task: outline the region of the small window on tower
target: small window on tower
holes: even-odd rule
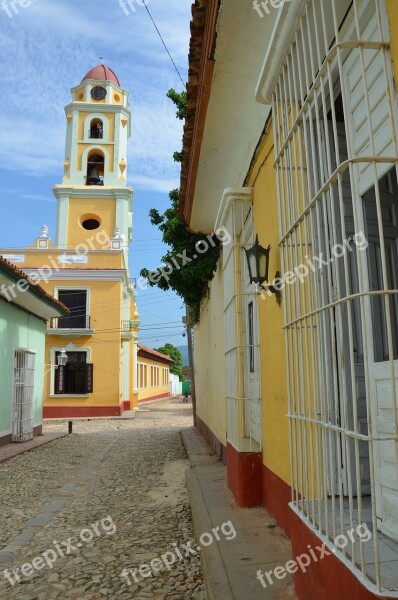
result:
[[[79,223],[81,227],[87,230],[94,230],[99,228],[101,224],[101,219],[97,214],[91,213],[87,213],[80,216]]]
[[[101,119],[96,118],[91,121],[90,126],[90,133],[89,137],[91,138],[98,139],[103,139],[103,123]]]
[[[82,222],[82,227],[87,230],[94,230],[99,228],[100,224],[100,223],[97,219],[89,218],[91,219],[87,219]]]

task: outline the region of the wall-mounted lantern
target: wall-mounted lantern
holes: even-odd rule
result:
[[[258,239],[258,235],[256,235],[256,240],[253,247],[245,250],[249,272],[250,284],[255,283],[259,288],[259,292],[261,295],[261,290],[269,291],[274,294],[279,305],[281,302],[281,292],[273,286],[268,285],[264,287],[263,283],[268,281],[269,269],[269,262],[271,246],[265,248],[261,246]],[[280,277],[280,273],[276,272],[276,278]]]
[[[46,366],[50,366],[50,369],[43,374],[46,375],[50,372],[52,368],[57,369],[60,367],[62,367],[66,366],[68,359],[68,357],[65,348],[62,348],[60,352],[58,353],[57,358],[57,364],[55,365],[44,365]]]
[[[68,360],[68,357],[64,348],[63,348],[57,357],[57,366],[56,368],[60,366],[64,367],[66,364]]]

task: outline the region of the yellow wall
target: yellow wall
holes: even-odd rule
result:
[[[77,351],[80,348],[91,349],[91,357],[90,361],[94,363],[94,392],[86,398],[76,398],[76,400],[58,395],[52,398],[45,394],[44,401],[44,406],[71,406],[75,401],[77,406],[102,406],[119,405],[123,398],[119,390],[119,379],[121,352],[120,331],[122,316],[120,311],[121,301],[121,282],[97,281],[83,281],[74,282],[52,282],[42,285],[48,292],[54,295],[54,287],[90,287],[89,313],[91,318],[91,328],[96,331],[95,335],[72,339]],[[46,335],[46,363],[50,365],[50,347],[65,347],[71,340],[66,337]],[[47,373],[44,390],[50,390],[50,374]]]
[[[95,142],[100,143],[101,150],[106,150],[109,160],[107,168],[105,161],[105,166],[110,172],[114,172],[114,144],[109,144],[103,143],[103,140],[97,140],[93,139],[86,143],[83,142],[79,143],[77,151],[77,160],[76,162],[78,171],[81,171],[83,167],[83,154],[86,149],[92,145],[96,145]],[[87,165],[85,163],[85,168]],[[95,150],[92,151],[95,153]]]
[[[153,360],[138,355],[138,365],[143,364],[147,370],[147,376],[146,387],[145,387],[145,382],[141,382],[138,378],[138,385],[143,387],[139,387],[138,400],[140,402],[144,401],[156,396],[167,395],[170,393],[169,375],[169,368],[167,364]],[[152,385],[151,376],[151,367],[159,368],[159,385]],[[167,379],[167,383],[163,384],[162,374],[164,368],[167,369],[166,377]]]
[[[109,126],[109,141],[114,141],[115,125],[115,113],[109,113],[109,114],[101,112],[102,118],[108,120]],[[85,112],[79,113],[78,128],[78,139],[83,141],[84,137],[84,124],[86,120],[89,113]],[[99,140],[94,139],[90,143],[94,144]],[[93,112],[96,112],[95,107],[93,107]]]
[[[396,83],[398,82],[398,4],[397,0],[387,0],[387,10],[389,18],[390,23],[391,41],[391,52],[392,56],[395,79]]]
[[[25,263],[18,263],[19,268],[37,268],[38,274],[43,269],[39,283],[48,293],[55,296],[55,288],[89,288],[89,312],[91,319],[91,328],[95,330],[95,335],[76,338],[46,335],[46,365],[50,366],[50,347],[62,348],[72,341],[78,351],[80,348],[91,349],[91,360],[94,364],[94,392],[86,398],[62,398],[59,394],[52,398],[49,393],[50,387],[50,372],[45,377],[45,387],[44,406],[58,407],[75,405],[80,407],[105,406],[118,406],[123,399],[120,385],[121,335],[121,321],[125,318],[121,311],[123,305],[122,288],[122,281],[62,280],[62,272],[77,268],[108,269],[120,269],[124,268],[122,251],[88,252],[88,263],[84,265],[60,265],[57,260],[58,256],[66,252],[57,248],[50,248],[46,250],[22,249],[17,252],[25,256]],[[130,400],[134,400],[133,390],[135,386],[133,364],[133,359],[131,359],[130,384]],[[50,276],[50,269],[59,276],[59,280],[50,280],[46,283],[45,278]],[[137,319],[136,306],[132,301],[131,310],[131,318]],[[88,231],[80,230],[89,235],[97,233]],[[131,358],[133,353],[133,341],[131,341]],[[0,253],[8,253],[5,249]]]
[[[226,428],[225,381],[224,322],[223,310],[224,306],[224,293],[222,268],[220,262],[219,263],[215,276],[210,285],[210,297],[202,303],[200,323],[196,326],[194,334],[195,346],[195,386],[198,416],[212,431],[221,443],[226,445]]]
[[[97,240],[96,235],[103,230],[109,235],[113,235],[115,227],[115,214],[116,210],[115,203],[115,199],[101,199],[100,203],[97,199],[88,199],[70,198],[69,203],[69,214],[68,223],[67,244],[70,249],[81,243],[85,243],[89,239],[93,239],[93,245],[97,248],[104,247]],[[101,224],[98,230],[88,231],[81,226],[80,222],[82,215],[97,215],[101,220]],[[98,239],[101,240],[100,236]]]
[[[259,303],[260,338],[262,387],[263,411],[263,462],[272,471],[287,483],[290,483],[290,465],[288,420],[286,416],[288,411],[285,342],[283,328],[283,307],[278,305],[274,296],[270,297],[266,295]],[[277,204],[276,174],[273,166],[274,158],[272,124],[270,125],[259,150],[247,184],[254,189],[254,228],[259,237],[260,244],[266,247],[271,244],[269,279],[274,278],[276,272],[281,270],[280,258],[278,245],[279,237],[279,229]]]

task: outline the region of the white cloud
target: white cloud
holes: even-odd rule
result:
[[[141,176],[137,176],[132,180],[132,184],[135,189],[140,189],[148,191],[159,192],[164,192],[168,193],[175,188],[179,187],[179,182],[178,178],[174,179],[154,179],[150,177]]]
[[[137,7],[137,12],[126,18],[117,0],[101,0],[99,9],[97,0],[56,0],[37,0],[10,19],[1,14],[0,53],[2,57],[2,101],[0,111],[0,129],[5,142],[0,147],[0,158],[3,168],[24,173],[30,176],[51,176],[55,183],[61,180],[64,160],[65,124],[64,106],[70,101],[70,88],[78,83],[86,71],[99,61],[100,54],[118,74],[124,87],[130,90],[133,125],[133,136],[130,144],[129,177],[133,186],[151,190],[167,191],[178,185],[178,166],[173,163],[172,154],[181,147],[182,123],[176,120],[174,105],[165,97],[169,87],[182,88],[179,80],[144,7]],[[166,3],[153,0],[148,5],[178,65],[185,72],[189,33],[189,4],[185,5],[179,0],[170,0]]]

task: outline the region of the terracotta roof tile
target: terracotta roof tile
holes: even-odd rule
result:
[[[220,0],[196,0],[192,7],[192,13],[190,46],[188,62],[189,66],[188,75],[186,117],[184,127],[180,185],[180,203],[179,208],[180,216],[184,218],[189,225],[192,203],[204,126],[210,94],[215,57],[216,39],[217,39],[216,26],[220,5]]]
[[[141,350],[144,353],[151,354],[154,358],[154,360],[159,359],[159,358],[170,363],[171,364],[175,362],[170,358],[170,357],[155,350],[147,347],[141,344],[137,344],[139,351]]]

